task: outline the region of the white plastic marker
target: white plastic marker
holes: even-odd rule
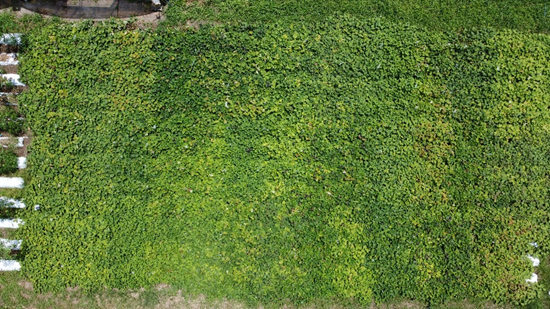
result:
[[[0,271],[18,271],[22,268],[21,267],[20,263],[14,260],[0,260]]]
[[[3,34],[0,38],[0,44],[5,45],[20,45],[21,43],[21,34],[17,33],[11,33],[9,34]]]
[[[533,273],[531,277],[528,279],[526,279],[526,282],[529,283],[534,283],[538,282],[538,275],[534,273]]]
[[[20,209],[25,208],[25,204],[23,202],[15,200],[15,199],[4,197],[0,197],[0,207],[15,208],[16,208]]]
[[[17,229],[17,228],[24,223],[21,219],[0,219],[0,228],[8,228]]]
[[[530,255],[527,255],[527,258],[532,262],[534,267],[538,267],[540,264],[540,259],[534,257]]]
[[[27,158],[25,157],[18,157],[18,168],[21,169],[25,169],[27,166]]]
[[[20,81],[20,76],[17,74],[0,74],[0,78],[1,77],[8,80],[9,81],[14,85],[17,86],[24,86],[26,85],[21,82]]]
[[[24,141],[27,137],[23,136],[25,137],[17,137],[18,144],[17,142],[16,147],[20,147],[18,148],[24,147]],[[0,137],[0,140],[8,140],[8,141],[15,138],[16,137],[7,137],[3,136],[5,137]]]
[[[19,61],[17,59],[17,54],[13,53],[0,53],[0,66],[14,65],[18,65]]]
[[[22,178],[18,177],[0,177],[0,188],[23,188],[24,182],[24,181]]]
[[[19,93],[13,92],[8,93],[6,92],[0,92],[0,97],[7,97],[11,95],[16,95]],[[18,106],[18,104],[12,103],[4,103],[6,102],[2,103],[5,105]]]
[[[0,239],[0,245],[7,249],[12,250],[21,250],[21,248],[22,240],[12,240],[1,238]]]

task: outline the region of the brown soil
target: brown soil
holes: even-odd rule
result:
[[[219,25],[222,23],[217,22],[201,20],[188,20],[186,23],[186,27],[191,29],[198,30],[203,26],[206,25]]]
[[[10,235],[9,229],[0,229],[0,238],[8,238]]]
[[[33,290],[33,286],[31,282],[24,280],[20,280],[19,282],[18,280],[18,285],[22,287],[27,290],[31,290],[31,291]]]
[[[18,66],[16,65],[5,65],[0,67],[5,73],[12,74],[10,73],[16,74],[18,71]],[[1,58],[0,61],[2,61]]]
[[[19,157],[27,157],[28,153],[28,146],[30,145],[31,141],[30,137],[29,137],[26,135],[23,136],[28,137],[23,140],[23,147],[17,147],[15,150],[16,155]]]
[[[202,6],[205,4],[206,0],[187,0],[186,3],[187,6],[195,5]]]
[[[4,137],[12,137],[8,140],[0,140],[0,145],[13,146],[14,152],[18,157],[25,157],[29,154],[28,153],[27,149],[31,142],[30,134],[30,130],[29,129],[28,133],[20,136],[14,136],[6,132],[0,132],[1,136]],[[26,137],[23,141],[23,147],[17,147],[14,145],[17,145],[18,141],[17,137]]]
[[[7,53],[4,53],[0,54],[0,61],[5,61],[3,62],[10,60],[11,58]]]
[[[17,45],[0,45],[0,53],[17,53],[19,50],[19,46]]]
[[[11,94],[9,95],[4,95],[0,96],[0,104],[2,105],[9,106],[13,106],[13,109],[14,107],[16,111],[18,111],[18,107],[17,100],[15,97],[15,94]]]
[[[26,87],[22,86],[14,86],[12,87],[0,87],[0,92],[11,93],[16,94],[20,93],[26,89]]]

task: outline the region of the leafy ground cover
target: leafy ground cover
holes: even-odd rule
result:
[[[12,106],[6,105],[2,105],[0,108],[0,132],[6,132],[15,135],[22,133],[24,130],[24,119],[21,118],[19,114]]]
[[[17,157],[15,153],[13,151],[5,149],[1,149],[0,152],[0,174],[12,173],[16,171],[17,171],[18,167],[17,162]]]
[[[526,35],[511,31],[473,30],[443,34],[375,19],[365,21],[343,16],[316,23],[270,24],[234,24],[183,31],[166,28],[155,31],[134,31],[130,24],[111,22],[95,26],[91,22],[43,27],[29,35],[20,73],[31,89],[20,96],[21,110],[34,134],[24,197],[27,204],[42,206],[40,211],[25,210],[23,271],[38,291],[58,290],[77,285],[86,290],[117,287],[138,288],[165,282],[190,292],[250,301],[306,303],[316,299],[349,299],[362,304],[406,298],[433,304],[461,298],[479,298],[500,303],[530,304],[547,294],[543,284],[526,284],[534,269],[524,255],[547,256],[549,243],[548,222],[549,39],[544,35]],[[528,245],[536,240],[538,248]]]
[[[309,22],[322,21],[336,13],[344,13],[353,15],[357,17],[383,17],[394,22],[403,22],[421,26],[433,30],[458,30],[462,28],[486,27],[548,33],[550,29],[550,2],[546,0],[529,0],[525,1],[507,0],[470,0],[466,1],[454,0],[327,0],[323,1],[307,0],[282,0],[278,1],[266,0],[176,0],[171,2],[167,14],[169,22],[185,24],[188,20],[225,22],[230,21],[264,22],[303,21]]]

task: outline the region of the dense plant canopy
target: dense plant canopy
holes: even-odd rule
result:
[[[498,302],[527,303],[544,292],[540,285],[526,283],[534,269],[525,254],[546,255],[549,249],[549,136],[550,125],[549,38],[543,35],[525,35],[510,31],[472,30],[455,33],[432,33],[409,26],[392,24],[376,19],[363,21],[345,16],[314,24],[262,25],[235,24],[185,31],[161,30],[146,32],[130,30],[122,23],[46,26],[29,35],[20,73],[30,89],[19,98],[33,135],[24,199],[28,205],[40,205],[40,211],[25,210],[23,270],[39,289],[58,289],[75,285],[85,288],[150,286],[161,281],[210,295],[265,301],[288,298],[295,302],[331,297],[381,301],[401,297],[436,303],[450,298],[477,297]]]

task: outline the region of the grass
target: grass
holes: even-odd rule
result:
[[[0,219],[7,219],[14,218],[16,215],[17,209],[9,208],[2,208],[4,207],[0,208]]]
[[[13,104],[17,104],[17,100],[15,95],[11,94],[7,95],[5,95],[1,97],[0,98],[0,104],[4,105],[5,106],[12,106]]]
[[[165,304],[177,299],[178,302],[183,302],[184,298],[178,295],[174,289],[166,288],[150,291],[128,291],[106,290],[93,295],[84,294],[78,288],[70,289],[58,294],[46,293],[36,293],[33,288],[31,283],[23,279],[20,274],[16,272],[0,273],[0,307],[5,308],[98,308],[152,308],[161,304],[161,300]]]
[[[363,307],[349,302],[345,303],[325,300],[312,303],[306,306],[295,306],[288,303],[268,304],[264,306],[250,307],[238,302],[222,299],[210,299],[202,295],[187,295],[181,291],[171,286],[160,284],[151,289],[129,290],[105,289],[95,294],[87,294],[76,288],[68,288],[64,291],[59,293],[39,293],[34,290],[32,284],[16,272],[5,272],[0,274],[0,308],[83,308],[89,309],[110,308],[175,308],[222,308],[226,309],[241,308],[285,308],[292,309],[297,308],[318,309],[364,308],[397,309],[416,309],[427,308],[427,304],[406,300],[397,300],[387,303]],[[508,305],[498,306],[490,303],[474,302],[462,300],[431,307],[435,309],[468,309],[481,308],[494,309],[501,308],[514,308]]]
[[[0,12],[0,33],[25,33],[32,29],[38,28],[50,23],[55,22],[59,22],[59,18],[55,17],[49,18],[44,18],[40,15],[36,14],[26,14],[19,18],[17,18],[15,14],[9,11]]]
[[[546,287],[550,287],[550,255],[545,259],[541,259],[541,263],[539,267],[537,272],[539,276],[539,283]],[[546,308],[550,308],[550,292],[546,293],[545,290],[545,294],[531,305],[527,308],[539,309]]]
[[[223,22],[234,21],[257,22],[274,22],[297,21],[314,22],[322,20],[335,13],[343,13],[361,17],[376,17],[381,16],[391,21],[408,23],[439,31],[456,30],[463,28],[482,27],[493,27],[499,29],[514,29],[522,31],[545,33],[550,33],[550,1],[544,0],[424,0],[329,0],[322,1],[310,0],[176,0],[170,2],[170,6],[167,12],[168,23],[184,23],[188,20],[205,20]]]
[[[4,188],[0,188],[0,196],[8,197],[10,198],[19,199],[21,196],[21,189]],[[11,177],[22,177],[24,171],[19,170],[12,175],[9,176]]]

